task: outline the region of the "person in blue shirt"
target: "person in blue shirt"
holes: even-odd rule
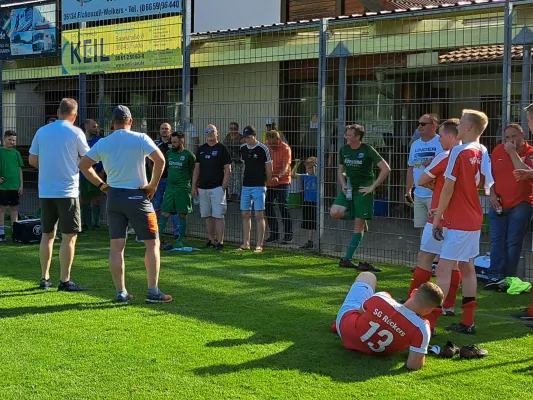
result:
[[[86,179],[84,175],[80,172],[80,203],[82,222],[82,232],[85,232],[90,229],[95,230],[99,230],[100,228],[99,224],[101,211],[100,204],[100,197],[101,193],[100,189],[95,186]],[[89,119],[84,122],[84,129],[88,145],[91,148],[102,138],[99,134],[99,127],[96,121]],[[93,166],[97,174],[102,178],[104,177],[103,164],[100,162]]]
[[[317,223],[317,193],[318,179],[316,175],[317,159],[316,157],[309,157],[305,162],[306,173],[302,174],[298,174],[297,171],[302,161],[295,159],[296,163],[292,171],[292,177],[295,179],[300,179],[303,181],[304,189],[304,195],[303,212],[301,228],[308,231],[308,241],[300,248],[309,250],[314,248],[314,243],[313,241]]]

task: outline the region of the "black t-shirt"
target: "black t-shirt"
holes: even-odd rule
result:
[[[196,163],[200,163],[200,173],[198,187],[201,189],[213,189],[222,185],[224,177],[224,166],[230,164],[231,164],[231,158],[227,147],[220,143],[212,146],[206,143],[199,147],[196,156]]]
[[[171,146],[171,144],[170,140],[166,144],[161,138],[157,140],[156,139],[155,143],[159,150],[162,152],[166,160],[166,154],[169,150]],[[164,170],[162,174],[161,179],[169,177],[168,176],[168,164],[166,164]]]
[[[267,146],[259,142],[252,148],[249,148],[247,144],[243,144],[240,149],[241,158],[244,161],[245,167],[243,179],[243,187],[262,187],[266,186],[266,163],[272,162],[269,150]]]

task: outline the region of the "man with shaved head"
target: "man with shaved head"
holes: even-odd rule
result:
[[[160,217],[161,209],[163,202],[164,195],[167,186],[168,172],[168,165],[166,165],[161,178],[156,192],[152,201],[156,213],[159,219]],[[171,146],[171,124],[165,122],[160,125],[160,132],[159,130],[160,138],[154,142],[165,157]],[[179,238],[179,216],[175,214],[172,218],[174,229],[175,240]]]
[[[209,124],[205,131],[207,142],[198,148],[196,155],[196,162],[193,177],[192,186],[193,196],[199,196],[201,217],[205,218],[209,239],[206,245],[209,248],[215,248],[218,252],[224,249],[223,243],[224,239],[225,221],[224,219],[227,207],[226,198],[226,190],[229,184],[231,172],[231,157],[227,147],[218,141],[218,131],[215,125]]]
[[[100,229],[99,225],[101,209],[100,208],[100,197],[101,191],[86,179],[84,175],[80,172],[80,202],[82,222],[82,232],[86,232],[90,229],[96,230]],[[89,119],[84,122],[83,127],[88,145],[91,149],[102,137],[99,134],[99,128],[98,124],[95,120]],[[104,173],[102,163],[100,162],[94,166],[95,172],[102,178],[104,177]]]

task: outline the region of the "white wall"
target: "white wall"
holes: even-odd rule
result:
[[[192,117],[193,123],[198,129],[201,144],[204,139],[201,134],[208,123],[214,123],[220,132],[225,135],[228,131],[229,122],[238,122],[241,131],[247,125],[254,125],[258,132],[264,131],[267,117],[279,117],[279,63],[260,63],[255,64],[199,68],[197,83],[193,89]]]
[[[281,18],[281,0],[194,0],[194,32],[202,32],[231,29],[262,25],[269,25],[280,22]]]

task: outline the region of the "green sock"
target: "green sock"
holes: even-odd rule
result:
[[[186,229],[186,218],[184,218],[180,217],[180,224],[179,228],[180,240],[183,241],[185,235]]]
[[[168,217],[166,216],[161,215],[158,222],[159,234],[162,235],[166,230],[167,225],[168,221]]]
[[[347,260],[351,260],[361,241],[362,241],[363,235],[362,233],[353,233],[352,236],[350,243],[345,255],[344,259]]]
[[[91,223],[91,212],[90,205],[83,205],[82,207],[81,205],[81,210],[82,224],[87,226],[90,227]]]
[[[100,209],[101,211],[100,205],[93,205],[92,208],[92,217],[94,225],[99,225],[100,217]]]

